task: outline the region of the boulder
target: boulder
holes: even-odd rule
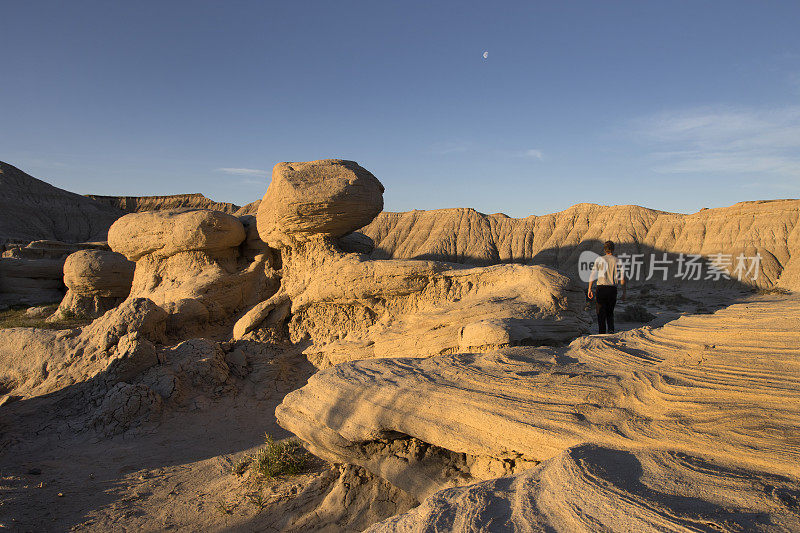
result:
[[[82,250],[68,256],[64,265],[64,282],[68,290],[58,309],[49,320],[54,321],[73,316],[95,318],[122,302],[130,292],[134,273],[135,263],[127,260],[122,254],[104,250]]]
[[[584,299],[581,290],[566,277],[548,268],[523,265],[497,265],[480,269],[432,261],[392,260],[369,260],[363,253],[371,250],[373,239],[359,233],[342,238],[377,215],[381,208],[383,187],[372,175],[352,161],[326,160],[307,163],[284,163],[276,165],[269,189],[258,207],[257,226],[261,239],[281,250],[281,288],[276,294],[251,308],[236,323],[233,331],[235,339],[267,340],[283,332],[288,319],[288,335],[293,342],[310,341],[304,353],[318,369],[353,359],[397,356],[425,357],[462,350],[485,351],[508,345],[567,342],[589,328],[582,311]],[[463,327],[492,320],[492,328],[470,327],[464,335]]]
[[[68,289],[77,294],[88,296],[126,298],[129,294],[134,272],[135,264],[127,259],[121,254],[115,252],[103,250],[83,250],[74,253],[67,257],[64,266],[64,282]]]
[[[279,163],[273,168],[272,181],[258,208],[258,226],[261,237],[270,246],[277,247],[294,239],[303,240],[315,235],[331,237],[341,237],[369,223],[383,208],[383,186],[376,177],[355,162],[335,159],[290,163]]]
[[[151,211],[129,214],[122,217],[113,224],[109,230],[109,245],[113,250],[122,254],[132,261],[137,261],[148,254],[165,259],[180,252],[196,251],[209,253],[224,252],[239,245],[246,237],[243,225],[236,217],[217,211],[198,209],[196,210],[177,210]]]

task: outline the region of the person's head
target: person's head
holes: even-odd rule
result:
[[[615,245],[613,241],[607,240],[604,244],[604,253],[607,254],[613,254],[613,253],[615,249]]]

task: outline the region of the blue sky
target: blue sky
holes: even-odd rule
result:
[[[511,2],[87,2],[70,2],[5,2],[0,9],[4,23],[0,38],[0,158],[59,187],[82,193],[143,195],[201,192],[214,199],[242,204],[262,197],[275,162],[338,157],[359,161],[385,184],[387,211],[464,207],[519,216],[557,211],[576,203],[635,204],[684,213],[750,199],[800,197],[800,2],[673,1]]]

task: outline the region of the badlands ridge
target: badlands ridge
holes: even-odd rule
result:
[[[752,201],[684,216],[633,206],[577,205],[555,214],[517,219],[462,209],[383,213],[383,184],[352,160],[276,164],[264,198],[241,208],[195,195],[133,198],[85,197],[59,190],[4,163],[0,168],[0,242],[0,306],[60,303],[43,318],[55,325],[68,317],[83,317],[87,324],[68,329],[0,328],[0,523],[30,530],[160,529],[262,531],[797,531],[800,525],[800,339],[800,269],[800,200]],[[621,319],[622,333],[591,337],[592,317],[578,273],[579,255],[609,239],[619,242],[618,252],[653,258],[697,254],[708,262],[717,254],[760,256],[759,276],[750,278],[679,280],[673,266],[666,277],[632,282],[630,300],[657,315]],[[240,503],[214,512],[214,502],[237,500],[243,489],[230,464],[257,445],[265,430],[279,438],[293,435],[326,465],[275,483],[254,507]]]

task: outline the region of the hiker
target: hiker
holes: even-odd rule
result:
[[[599,257],[595,260],[589,280],[588,299],[594,298],[593,285],[597,281],[597,294],[596,304],[599,334],[615,333],[614,316],[614,309],[617,299],[617,283],[623,286],[622,301],[626,296],[626,286],[624,273],[618,266],[618,259],[613,254],[615,247],[614,242],[609,240],[604,243],[604,249],[605,255]]]

